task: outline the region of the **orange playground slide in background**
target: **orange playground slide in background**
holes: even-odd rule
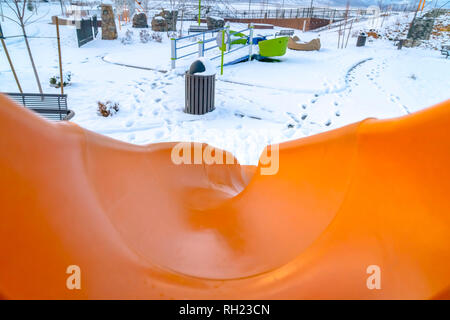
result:
[[[137,146],[117,141],[86,130],[72,123],[50,123],[0,95],[0,297],[7,299],[129,299],[415,299],[450,298],[450,101],[398,119],[386,120],[369,119],[346,127],[279,145],[279,171],[273,175],[260,175],[262,164],[257,167],[213,164],[175,165],[171,159],[172,143]],[[66,286],[67,270],[73,264],[81,269],[81,289],[69,290]],[[367,283],[373,266],[379,269],[381,288],[369,289]]]

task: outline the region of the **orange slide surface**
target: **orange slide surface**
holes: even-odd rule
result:
[[[170,159],[175,142],[140,146],[127,144],[86,130],[70,122],[50,123],[0,95],[0,297],[6,299],[135,299],[417,299],[450,298],[450,100],[414,114],[391,120],[370,119],[335,130],[279,145],[279,169],[274,175],[261,175],[262,162],[256,167],[225,164],[176,164]],[[71,264],[79,267],[81,288],[69,290],[66,285]],[[378,288],[369,287],[373,270],[377,270]]]

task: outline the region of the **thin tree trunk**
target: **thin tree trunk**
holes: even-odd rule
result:
[[[31,50],[26,33],[25,27],[22,22],[22,24],[21,25],[24,37],[24,38],[28,53],[32,66],[35,77],[39,90],[40,94],[43,94],[43,91],[41,86],[39,77],[37,71],[32,54]],[[61,81],[62,83],[62,78]]]
[[[2,22],[4,22],[4,20],[3,9],[2,4],[0,0],[0,13],[2,17]]]

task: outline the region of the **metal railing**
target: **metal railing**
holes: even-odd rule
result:
[[[251,58],[252,53],[253,31],[254,27],[252,25],[248,28],[235,32],[230,30],[229,23],[224,28],[216,29],[190,35],[178,38],[171,38],[171,68],[175,69],[177,60],[197,54],[198,57],[204,57],[205,53],[216,48],[220,48],[214,33],[218,33],[225,32],[227,41],[226,42],[226,47],[224,55],[249,47],[249,58]],[[246,39],[246,44],[231,49],[231,43],[242,39]],[[179,54],[179,50],[190,48],[196,46],[197,46],[197,50]],[[183,43],[179,46],[180,41],[185,41],[189,39],[196,40],[196,42],[186,43],[188,44]],[[220,58],[223,54],[220,54],[209,58],[212,60]],[[234,34],[244,34],[243,36],[237,37],[233,37]],[[211,34],[212,36],[208,38],[206,34]],[[243,33],[248,32],[248,35]]]
[[[202,12],[202,16],[218,16],[225,19],[284,19],[307,18],[336,19],[341,19],[353,17],[359,17],[372,14],[372,12],[364,9],[340,9],[308,7],[303,7],[301,8],[265,10],[213,10]],[[198,17],[198,11],[193,10],[185,13],[183,19],[188,20],[196,20]]]

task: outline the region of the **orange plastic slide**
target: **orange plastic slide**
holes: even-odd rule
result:
[[[450,299],[450,101],[402,118],[387,120],[370,119],[339,129],[280,145],[278,171],[273,175],[261,175],[264,164],[254,167],[225,164],[175,164],[171,159],[174,143],[139,146],[123,143],[86,130],[72,123],[50,123],[0,95],[0,297],[7,299],[130,299],[419,299]]]

